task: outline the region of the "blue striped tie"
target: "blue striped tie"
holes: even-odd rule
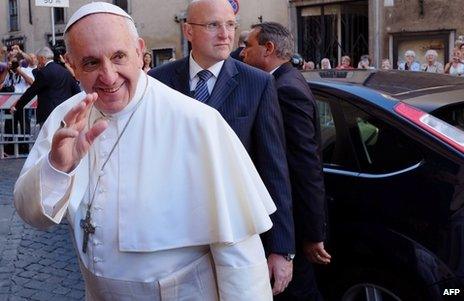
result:
[[[210,96],[208,91],[207,82],[213,75],[210,71],[205,69],[197,73],[199,80],[195,89],[194,94],[194,98],[202,102],[206,102]]]

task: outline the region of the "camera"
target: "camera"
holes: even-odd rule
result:
[[[12,60],[10,69],[12,72],[16,72],[16,71],[19,66],[19,62],[17,61],[13,61]]]

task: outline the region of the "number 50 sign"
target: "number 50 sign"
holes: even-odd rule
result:
[[[35,0],[35,5],[37,6],[56,7],[69,7],[69,0]]]

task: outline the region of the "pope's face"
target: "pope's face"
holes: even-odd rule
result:
[[[249,34],[245,42],[245,47],[240,54],[240,55],[245,63],[258,68],[265,70],[265,65],[264,61],[266,50],[266,46],[258,44],[258,35],[260,29],[254,28]]]
[[[194,4],[189,12],[188,21],[184,26],[184,34],[191,43],[192,47],[192,54],[196,62],[203,68],[208,68],[218,62],[226,59],[229,57],[233,44],[235,32],[235,28],[231,28],[227,29],[225,24],[230,23],[235,23],[235,16],[231,6],[226,0],[219,0],[217,1],[200,1]],[[208,29],[204,26],[197,24],[213,24],[211,23],[222,24],[216,30]]]
[[[145,47],[143,40],[135,37],[130,32],[125,18],[109,14],[94,14],[83,18],[70,28],[68,42],[70,47],[67,58],[75,72],[76,77],[80,82],[86,93],[97,92],[98,98],[95,104],[97,108],[105,113],[112,114],[121,111],[131,100],[134,95],[142,66],[142,51]]]

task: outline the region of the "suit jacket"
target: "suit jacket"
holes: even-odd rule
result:
[[[253,161],[277,208],[276,212],[270,216],[274,227],[262,236],[265,249],[267,253],[294,253],[294,227],[292,215],[292,208],[291,195],[285,151],[285,140],[283,130],[282,118],[272,77],[267,73],[242,63],[232,58],[225,60],[207,104],[218,110],[242,142]],[[189,56],[177,61],[160,66],[149,71],[148,74],[186,95],[191,95],[189,84]]]
[[[51,62],[41,69],[37,69],[34,73],[35,79],[33,83],[24,93],[18,101],[16,105],[17,111],[22,111],[22,108],[31,100],[36,96],[38,102],[36,119],[37,117],[37,123],[43,124],[54,108],[67,99],[81,91],[76,81],[69,71],[55,62]]]
[[[279,101],[282,112],[287,146],[287,156],[292,192],[296,238],[298,242],[303,239],[315,242],[319,242],[325,240],[325,193],[322,169],[321,151],[320,147],[321,139],[319,117],[315,100],[302,74],[288,62],[278,68],[273,74],[275,78]]]

